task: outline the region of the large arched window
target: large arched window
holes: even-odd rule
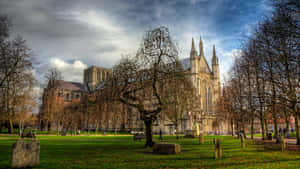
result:
[[[208,90],[208,112],[212,112],[212,96],[211,87],[209,87]]]
[[[201,96],[202,100],[203,109],[206,113],[207,111],[207,85],[205,79],[202,83],[202,90],[201,88],[202,92]]]

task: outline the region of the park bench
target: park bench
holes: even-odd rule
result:
[[[23,138],[27,138],[25,137],[30,138],[36,138],[35,134],[31,132],[27,132],[29,133],[23,134],[20,136]]]
[[[134,141],[141,141],[142,139],[146,139],[146,135],[134,134],[134,138],[133,136]]]
[[[61,131],[61,136],[66,136],[66,132],[64,130],[62,133]]]
[[[272,140],[272,133],[267,133],[267,140]]]

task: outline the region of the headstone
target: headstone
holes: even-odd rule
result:
[[[204,144],[204,135],[201,133],[200,132],[199,139],[199,144]]]
[[[34,140],[27,143],[23,139],[19,139],[16,143],[13,144],[12,154],[11,163],[11,168],[17,168],[34,167],[38,165],[39,164],[40,150],[40,144],[38,141]]]
[[[162,154],[177,154],[181,152],[181,148],[179,144],[171,143],[156,143],[153,148],[153,152],[155,153]]]
[[[281,147],[281,151],[284,152],[285,150],[285,145],[284,136],[281,136],[281,141],[280,139]]]
[[[240,138],[241,140],[241,147],[244,148],[245,148],[245,139],[243,133]]]
[[[215,139],[214,137],[213,141],[214,145],[214,151],[215,159],[221,158],[222,156],[221,142],[220,139]]]

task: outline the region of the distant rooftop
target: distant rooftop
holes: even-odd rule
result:
[[[68,90],[77,91],[84,92],[88,92],[88,90],[85,84],[76,82],[72,82],[68,81],[58,80],[57,82],[57,86],[59,89]]]

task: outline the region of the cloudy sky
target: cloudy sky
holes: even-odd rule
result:
[[[205,56],[210,63],[212,52],[212,44],[216,45],[217,54],[219,58],[221,76],[224,77],[229,69],[234,57],[238,55],[243,39],[249,35],[258,21],[268,14],[271,9],[268,0],[83,0],[0,0],[0,14],[8,15],[12,20],[14,33],[19,34],[26,39],[29,46],[33,51],[35,62],[34,66],[37,79],[41,80],[46,70],[50,67],[56,67],[63,72],[64,79],[67,80],[82,82],[83,69],[93,65],[109,68],[113,66],[123,54],[134,54],[137,50],[141,41],[145,31],[160,26],[167,26],[171,34],[172,38],[178,45],[180,53],[180,58],[185,58],[189,57],[192,36],[199,44],[199,38],[201,35],[204,42]]]

